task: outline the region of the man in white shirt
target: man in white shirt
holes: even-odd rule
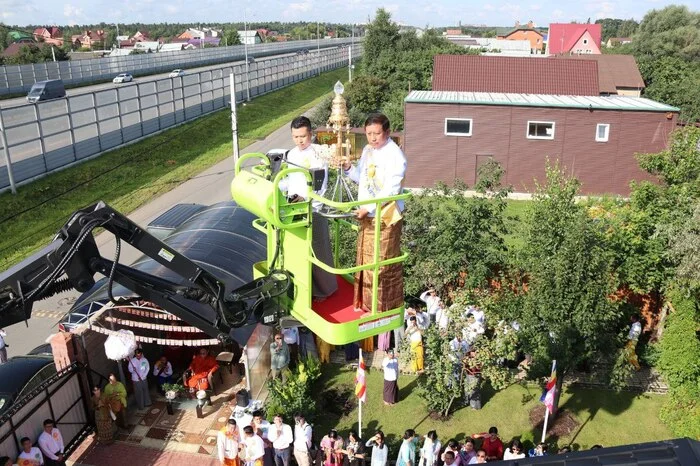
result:
[[[358,184],[358,201],[369,201],[401,193],[407,165],[406,158],[399,146],[390,138],[390,122],[385,115],[377,113],[369,116],[365,122],[365,132],[368,142],[357,165],[352,165],[346,161],[342,167],[349,178]],[[398,201],[382,205],[378,216],[381,223],[379,261],[399,256],[402,230],[402,213],[404,209],[404,201]],[[402,264],[395,264],[380,268],[377,291],[377,311],[381,312],[402,307],[404,299]],[[375,223],[377,206],[373,202],[360,206],[356,213],[360,226],[357,249],[357,265],[374,263]],[[354,305],[357,311],[371,311],[373,272],[368,269],[357,273],[355,279]]]
[[[449,358],[457,365],[461,368],[462,361],[465,356],[469,351],[470,347],[467,341],[463,339],[457,334],[454,339],[450,341],[450,353]]]
[[[24,464],[28,465],[37,466],[44,465],[44,462],[42,454],[39,448],[35,447],[32,447],[32,441],[27,437],[23,437],[20,441],[22,448],[22,452],[19,454],[18,459],[18,463],[24,465]],[[25,460],[21,463],[19,460]]]
[[[438,297],[434,289],[430,289],[423,292],[420,296],[421,301],[426,302],[427,312],[432,322],[436,322],[436,314],[440,306],[441,299]]]
[[[479,336],[485,333],[485,329],[482,323],[478,322],[474,317],[474,316],[471,312],[467,314],[468,325],[464,328],[464,338],[469,345],[473,345]]]
[[[0,364],[4,364],[7,360],[7,345],[4,339],[7,335],[4,329],[0,328]]]
[[[638,314],[633,314],[630,319],[632,323],[629,330],[627,342],[625,350],[628,362],[633,366],[635,371],[640,371],[640,366],[636,352],[636,347],[642,331],[642,326]]]
[[[281,331],[284,341],[287,345],[289,349],[289,367],[293,369],[297,365],[299,357],[299,331],[297,327],[288,327],[290,328],[285,328]]]
[[[287,160],[289,168],[324,169],[324,179],[320,190],[314,192],[323,196],[327,188],[328,178],[328,168],[326,164],[319,156],[319,145],[311,143],[312,137],[311,121],[306,117],[301,116],[294,119],[291,124],[291,132],[295,147],[287,153]],[[329,235],[328,220],[317,213],[323,205],[318,201],[312,201],[312,245],[315,257],[327,265],[334,266],[333,257]],[[323,300],[335,292],[338,286],[336,276],[315,265],[312,268],[312,297],[317,300]],[[286,190],[288,199],[292,202],[298,202],[305,201],[309,190],[307,179],[304,173],[292,173],[279,185],[282,190]]]
[[[309,453],[312,443],[312,428],[306,421],[303,415],[297,414],[295,417],[294,440],[293,444],[294,448],[294,456],[298,466],[310,466],[310,457]]]
[[[437,325],[440,330],[444,332],[448,329],[450,320],[449,313],[447,309],[443,306],[441,302],[440,302],[435,315]]]
[[[147,378],[150,371],[150,365],[147,359],[144,357],[143,352],[139,347],[135,351],[135,356],[129,359],[128,366],[134,388],[134,392],[137,403],[139,409],[143,409],[151,404]]]
[[[55,426],[53,419],[46,419],[43,424],[43,430],[38,439],[39,447],[44,457],[45,464],[48,466],[65,466],[64,449],[64,442],[60,432]]]
[[[217,451],[219,460],[223,466],[239,466],[239,462],[238,460],[240,440],[238,429],[235,419],[229,418],[226,425],[217,434]]]
[[[274,457],[276,466],[289,466],[290,462],[290,447],[294,441],[291,426],[284,424],[282,416],[278,414],[274,418],[274,423],[268,430],[268,439],[272,444],[274,451]]]
[[[485,323],[485,315],[484,311],[477,307],[472,305],[468,306],[467,305],[466,312],[467,315],[471,313],[474,317],[475,321],[483,326]]]
[[[263,466],[264,450],[264,443],[261,437],[256,434],[252,426],[246,426],[243,428],[244,436],[243,442],[245,445],[245,466]]]

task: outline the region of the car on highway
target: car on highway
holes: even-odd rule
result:
[[[24,356],[15,356],[8,359],[5,363],[0,365],[0,416],[11,407],[13,403],[27,395],[49,378],[56,374],[56,368],[53,357],[46,355],[28,355]]]
[[[117,84],[120,83],[131,82],[133,81],[133,77],[131,74],[125,73],[121,73],[113,79],[113,83]]]
[[[167,76],[170,78],[180,77],[184,76],[185,72],[184,70],[180,69],[175,69]]]
[[[254,57],[250,56],[247,59],[247,63],[250,64],[256,63],[254,62],[256,61]]]
[[[66,92],[62,80],[58,79],[54,80],[49,80],[37,82],[31,88],[26,98],[29,103],[32,103],[66,97]]]
[[[303,49],[298,51],[297,50],[297,55],[307,55],[309,54],[309,50],[307,49]]]

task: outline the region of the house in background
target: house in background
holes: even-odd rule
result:
[[[446,35],[445,38],[456,45],[469,49],[477,50],[481,51],[483,55],[487,56],[491,55],[512,56],[531,56],[531,43],[527,40],[512,40],[489,38],[475,38],[465,35]]]
[[[462,31],[461,28],[452,29],[454,28],[448,28],[444,34],[444,35],[451,36],[458,35],[462,35]]]
[[[8,33],[13,43],[33,43],[34,39],[32,35],[23,31],[13,30]]]
[[[86,48],[91,49],[97,46],[104,47],[105,34],[104,30],[97,30],[95,31],[87,30],[82,33],[84,34],[74,35],[70,38],[74,48]]]
[[[452,91],[539,94],[584,95],[595,96],[599,95],[598,66],[595,61],[575,60],[558,60],[543,58],[462,55],[435,55],[434,60],[432,89],[436,91]]]
[[[132,41],[137,42],[146,42],[151,41],[148,31],[142,30],[141,31],[137,31],[131,38]]]
[[[635,153],[660,152],[668,147],[671,132],[675,129],[679,109],[647,99],[622,96],[575,96],[531,94],[425,91],[412,91],[405,100],[404,149],[409,167],[405,182],[406,187],[415,188],[432,186],[439,181],[450,183],[459,178],[470,186],[475,184],[478,168],[491,159],[497,160],[505,171],[503,185],[512,185],[516,192],[533,192],[536,181],[544,182],[546,161],[558,161],[567,172],[582,182],[581,193],[629,195],[631,180],[654,180],[652,176],[639,168]]]
[[[252,45],[262,43],[263,39],[262,38],[257,30],[250,30],[246,31],[238,30],[238,34],[242,44]]]
[[[515,27],[508,31],[502,31],[497,35],[497,39],[514,40],[528,40],[530,43],[531,54],[540,54],[543,52],[544,42],[544,37],[543,33],[536,29],[534,22],[529,21],[526,26],[521,26],[519,22],[516,22]]]
[[[607,48],[616,47],[616,46],[628,44],[632,42],[631,38],[609,38],[605,44]]]
[[[589,55],[559,55],[555,56],[557,60],[579,60],[594,61],[598,63],[599,93],[602,95],[622,95],[636,97],[640,97],[645,84],[633,55],[594,54]]]
[[[34,29],[33,35],[36,41],[58,46],[62,46],[64,41],[60,28],[53,26],[48,27],[42,27]]]
[[[601,42],[602,28],[601,24],[556,23],[551,23],[548,34],[547,51],[549,55],[568,54],[601,54]]]

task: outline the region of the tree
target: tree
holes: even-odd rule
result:
[[[640,70],[647,86],[644,93],[645,97],[663,102],[667,104],[676,106],[681,109],[680,117],[681,121],[694,121],[700,118],[700,89],[695,84],[700,78],[700,62],[687,61],[679,57],[663,57],[659,58],[649,57],[642,57],[639,61]]]
[[[534,358],[527,376],[534,378],[548,376],[552,359],[557,361],[559,386],[568,373],[582,363],[594,362],[608,355],[619,354],[619,330],[622,326],[619,304],[609,299],[618,288],[612,268],[613,256],[597,224],[575,200],[580,185],[577,181],[566,177],[558,166],[546,166],[547,184],[538,187],[525,219],[525,239],[520,259],[527,282],[527,291],[524,295],[518,321],[521,327],[519,335],[524,351]]]
[[[463,286],[469,289],[486,287],[504,262],[505,248],[503,237],[505,230],[503,215],[506,205],[505,199],[509,190],[499,186],[503,170],[494,160],[480,167],[479,179],[475,188],[481,196],[466,196],[467,186],[457,181],[453,187],[442,184],[413,196],[406,206],[406,210],[403,240],[410,253],[405,266],[405,289],[407,294],[417,295],[428,286],[433,287],[444,300],[452,290]]]
[[[391,16],[389,12],[382,8],[377,10],[375,19],[368,25],[363,47],[363,59],[366,64],[367,70],[370,75],[374,74],[377,62],[382,52],[387,51],[391,52],[399,38],[399,26],[391,20]]]
[[[672,5],[660,10],[653,10],[646,14],[640,24],[634,37],[633,46],[637,57],[648,56],[656,58],[667,57],[679,57],[686,60],[695,60],[700,59],[700,13],[692,12],[685,6]]]
[[[369,75],[361,75],[356,77],[348,86],[346,97],[351,106],[364,114],[368,114],[379,110],[384,99],[387,97],[388,83],[383,79]]]
[[[243,44],[242,43],[239,33],[236,29],[228,29],[224,34],[224,41],[227,46]]]

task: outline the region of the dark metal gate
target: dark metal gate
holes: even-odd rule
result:
[[[66,453],[70,454],[92,429],[89,407],[89,398],[86,393],[86,388],[81,376],[87,369],[79,363],[74,363],[44,382],[26,396],[16,401],[0,419],[0,456],[6,455],[15,460],[20,452],[19,440],[24,437],[29,437],[35,445],[39,435],[43,429],[43,421],[49,418],[54,419],[64,439]]]

